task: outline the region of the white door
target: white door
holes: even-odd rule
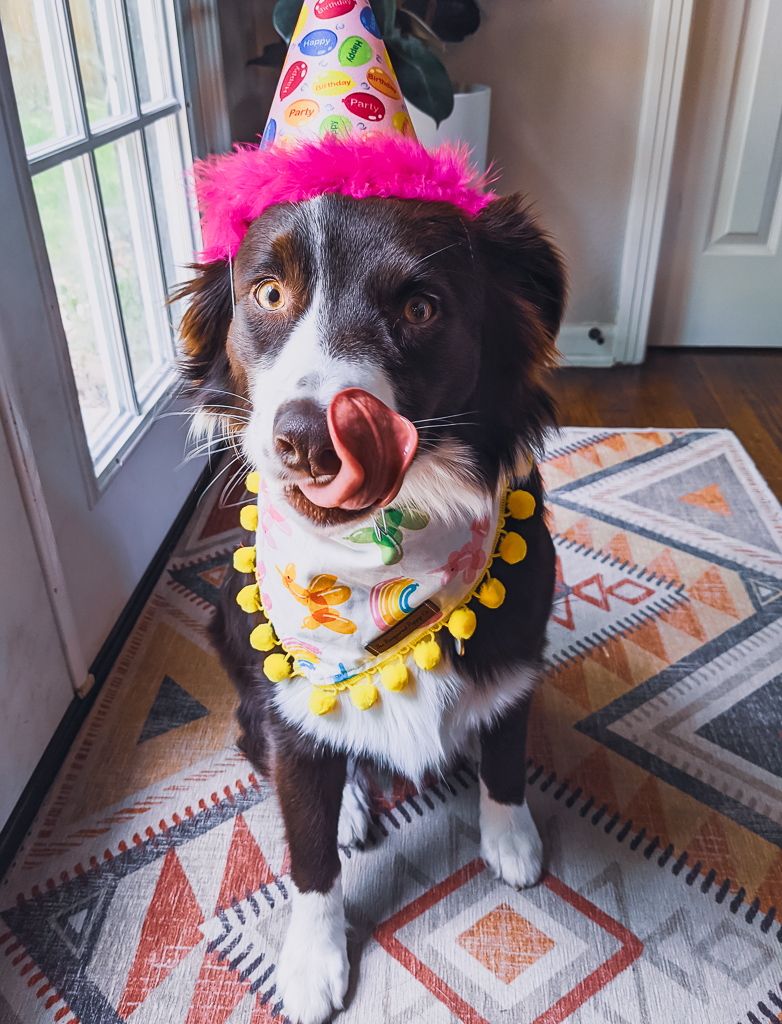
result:
[[[649,343],[658,345],[782,347],[782,94],[782,2],[776,0],[717,0],[696,4],[651,322]]]
[[[173,4],[168,0],[0,0],[0,219],[4,230],[0,281],[0,365],[5,376],[1,414],[15,428],[9,441],[73,686],[84,684],[88,669],[203,468],[203,459],[182,465],[186,447],[186,419],[164,415],[175,379],[173,330],[164,298],[192,260],[196,226],[186,198],[184,168],[191,161]],[[35,607],[20,605],[20,625],[32,643],[40,625]]]

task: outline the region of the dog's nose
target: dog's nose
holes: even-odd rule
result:
[[[273,428],[274,444],[277,455],[288,469],[303,473],[314,478],[332,476],[339,472],[341,462],[334,449],[329,433],[325,411],[308,398],[287,402],[279,408],[275,417]]]

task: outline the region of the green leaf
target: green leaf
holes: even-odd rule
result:
[[[403,550],[400,544],[393,538],[385,534],[380,544],[381,555],[384,565],[393,565],[401,561],[403,554]]]
[[[452,86],[447,72],[442,62],[417,39],[411,36],[386,39],[387,48],[403,94],[407,100],[432,117],[438,125],[452,113],[454,103]]]
[[[428,514],[419,510],[405,509],[403,513],[402,520],[400,525],[404,528],[412,530],[419,530],[427,526],[430,520]]]
[[[362,528],[351,533],[346,539],[354,543],[360,544],[371,543],[375,540],[375,532],[373,528],[369,527],[365,528]]]
[[[302,6],[302,0],[277,0],[273,13],[273,23],[276,30],[281,37],[289,44],[299,16]]]
[[[396,0],[370,0],[370,4],[381,33],[384,38],[393,36],[396,32]]]

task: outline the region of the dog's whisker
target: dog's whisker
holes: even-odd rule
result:
[[[201,386],[198,390],[202,393],[210,393],[222,395],[239,399],[239,400],[244,402],[252,410],[252,406],[249,400],[245,397],[221,388],[205,387]]]
[[[428,418],[424,418],[410,421],[416,425],[437,422],[469,416],[478,414],[478,410],[471,410],[467,411],[463,411],[451,414],[445,414]]]
[[[222,474],[226,472],[234,465],[238,458],[238,456],[234,456],[213,478],[204,490],[198,501],[199,505],[211,488],[219,479]]]

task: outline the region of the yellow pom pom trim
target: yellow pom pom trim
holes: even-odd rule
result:
[[[373,706],[379,696],[377,688],[370,682],[363,682],[355,684],[350,687],[350,695],[353,702],[356,707],[361,710],[366,710]]]
[[[233,556],[233,566],[235,570],[241,573],[250,573],[254,572],[256,564],[256,551],[254,546],[249,546],[236,549]]]
[[[458,639],[469,639],[473,634],[476,628],[477,622],[475,612],[467,607],[462,607],[456,609],[451,615],[448,621],[447,627],[452,636]]]
[[[268,656],[264,661],[264,673],[270,681],[277,683],[287,679],[292,673],[292,667],[287,655],[279,653]]]
[[[258,510],[257,505],[251,504],[243,507],[240,512],[240,522],[242,527],[247,530],[253,532],[257,531],[258,521]]]
[[[478,591],[476,596],[480,603],[489,608],[496,609],[504,602],[506,592],[504,586],[499,580],[492,578],[487,578]]]
[[[441,656],[441,651],[437,640],[433,639],[420,641],[413,649],[413,654],[416,664],[422,669],[427,670],[431,670],[439,663]]]
[[[385,689],[394,692],[398,692],[404,689],[408,681],[408,669],[401,659],[386,665],[382,668],[380,674],[382,683]]]
[[[525,558],[527,553],[527,545],[525,540],[518,533],[512,532],[508,532],[502,539],[497,550],[500,556],[505,562],[512,564],[516,564]]]
[[[260,597],[259,588],[257,584],[252,584],[244,587],[239,591],[235,599],[244,612],[251,613],[260,611],[262,607]]]
[[[250,635],[250,644],[255,650],[262,651],[270,651],[275,647],[277,642],[272,626],[268,623],[263,623],[253,629]]]
[[[245,487],[248,492],[255,494],[259,492],[260,478],[258,472],[251,472],[247,477],[245,483]]]
[[[319,689],[314,689],[310,695],[309,702],[309,708],[312,713],[319,716],[329,713],[334,707],[336,703],[336,695],[331,692]]]
[[[536,508],[536,499],[530,492],[522,490],[514,490],[508,495],[507,504],[509,514],[514,518],[519,519],[526,519],[532,516]]]

